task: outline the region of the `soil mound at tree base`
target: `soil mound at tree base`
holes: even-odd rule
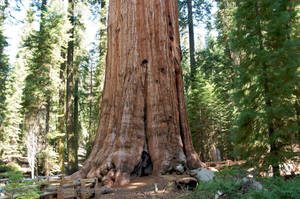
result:
[[[119,187],[113,187],[106,190],[102,187],[102,193],[108,192],[106,194],[102,194],[99,198],[108,199],[162,199],[189,198],[192,192],[187,189],[177,189],[176,182],[181,180],[181,179],[189,177],[188,175],[162,175],[160,176],[150,176],[136,177],[132,177],[129,184]],[[155,186],[157,188],[155,191]]]

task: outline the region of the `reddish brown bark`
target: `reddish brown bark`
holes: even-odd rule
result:
[[[181,56],[177,7],[177,0],[134,0],[130,1],[110,0],[109,5],[108,38],[108,48],[106,72],[105,80],[98,131],[91,154],[80,171],[74,174],[73,177],[99,177],[105,185],[126,184],[130,176],[145,160],[145,154],[149,154],[153,165],[152,174],[163,174],[176,171],[179,165],[190,168],[197,168],[201,166],[199,158],[195,152],[191,140],[191,136],[187,121],[187,116],[183,91],[182,71],[180,66]]]

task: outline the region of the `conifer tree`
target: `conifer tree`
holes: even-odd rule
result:
[[[230,140],[230,129],[235,117],[233,113],[234,107],[231,96],[233,79],[234,74],[232,72],[232,62],[228,61],[223,46],[217,41],[208,37],[206,47],[196,52],[196,61],[198,70],[196,71],[195,88],[190,90],[188,106],[189,120],[193,137],[194,144],[202,159],[206,161],[212,160],[214,161],[222,159],[220,158],[232,159],[231,153],[232,146]]]
[[[193,87],[193,82],[195,78],[197,71],[197,67],[195,55],[196,51],[195,49],[196,47],[195,40],[194,27],[199,24],[196,23],[195,23],[194,19],[197,19],[200,24],[206,24],[209,22],[210,16],[210,12],[211,2],[208,0],[178,0],[179,8],[179,16],[181,28],[184,29],[188,26],[188,30],[189,46],[188,50],[189,52],[189,65],[188,74],[190,75],[186,75],[185,80],[185,92],[187,92],[190,87]]]
[[[280,165],[288,159],[297,155],[292,149],[292,145],[297,139],[299,142],[299,121],[297,121],[297,112],[294,105],[298,98],[297,93],[298,85],[300,80],[299,71],[300,62],[299,53],[299,33],[297,17],[298,11],[295,6],[295,1],[280,0],[275,2],[270,0],[265,1],[257,0],[250,1],[242,0],[236,1],[237,9],[234,16],[235,28],[232,34],[231,42],[234,50],[240,52],[237,68],[236,91],[235,97],[240,113],[236,124],[237,126],[235,140],[239,150],[243,153],[239,153],[240,157],[248,158],[249,162],[257,165],[257,161],[262,165],[262,169],[267,170],[271,164],[274,175],[279,175]]]
[[[52,144],[52,139],[56,139],[56,132],[54,129],[57,120],[56,116],[52,113],[57,111],[57,99],[59,94],[55,88],[55,84],[59,78],[59,69],[60,65],[63,60],[61,56],[61,46],[66,45],[66,32],[65,27],[66,21],[64,18],[64,14],[59,12],[56,0],[47,5],[45,0],[43,0],[39,5],[41,10],[40,21],[40,29],[31,33],[27,38],[24,45],[27,49],[31,51],[32,56],[27,59],[28,69],[28,75],[25,81],[26,83],[23,94],[23,105],[25,117],[25,131],[30,134],[33,134],[33,137],[38,137],[38,145],[39,161],[42,172],[48,175],[51,169],[54,165],[56,161],[56,156]]]
[[[78,168],[78,138],[77,129],[75,128],[77,124],[74,123],[78,122],[74,120],[74,75],[75,71],[74,62],[74,49],[75,27],[75,0],[68,0],[68,17],[72,27],[69,31],[70,39],[68,43],[67,56],[67,75],[66,100],[67,98],[66,105],[66,122],[67,144],[67,156],[68,168],[67,173],[71,173],[75,172]]]
[[[92,50],[89,53],[86,58],[86,64],[82,71],[83,77],[83,85],[82,92],[85,93],[85,97],[83,97],[82,102],[87,101],[84,99],[89,99],[88,107],[85,105],[85,116],[81,119],[85,121],[88,117],[87,127],[88,135],[87,139],[86,146],[87,151],[86,156],[88,156],[92,148],[93,142],[96,135],[98,121],[99,117],[100,109],[101,109],[100,104],[104,81],[105,65],[107,46],[106,42],[107,38],[106,11],[106,0],[101,0],[96,2],[92,3],[92,5],[98,8],[100,23],[99,31],[97,35],[97,39]]]
[[[34,18],[32,9],[28,9],[26,17],[24,24],[23,33],[21,37],[20,49],[17,55],[16,63],[15,61],[9,75],[10,79],[9,83],[7,87],[7,108],[5,112],[5,116],[2,132],[4,136],[1,143],[5,149],[3,154],[1,156],[2,159],[6,159],[10,156],[24,156],[24,132],[22,128],[24,122],[23,120],[24,118],[22,112],[22,97],[23,91],[25,84],[25,78],[27,75],[27,69],[28,69],[26,60],[31,57],[31,51],[25,47],[22,47],[26,39],[33,30],[33,24]]]
[[[5,115],[4,112],[5,112],[6,102],[6,93],[9,70],[8,58],[4,51],[4,50],[7,45],[6,39],[3,33],[3,28],[5,17],[5,10],[8,5],[8,1],[6,0],[7,1],[2,1],[0,4],[0,139],[2,135],[3,136],[1,132],[4,124],[3,123]]]
[[[64,166],[65,158],[65,137],[66,133],[65,122],[65,109],[66,105],[65,104],[66,99],[65,101],[66,79],[66,62],[65,60],[60,64],[60,69],[59,76],[60,80],[59,89],[59,96],[58,121],[57,130],[59,131],[59,135],[57,138],[57,150],[59,154],[58,161],[59,166],[62,173],[65,173],[65,164]],[[63,46],[62,49],[61,55],[64,60],[66,55],[66,50]]]

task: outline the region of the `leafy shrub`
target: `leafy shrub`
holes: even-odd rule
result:
[[[265,178],[254,177],[251,182],[260,182],[262,186],[262,189],[258,189],[252,186],[251,187],[251,183],[244,183],[243,178],[247,176],[247,172],[243,168],[235,167],[231,167],[220,172],[216,174],[214,180],[208,183],[199,183],[197,190],[193,195],[191,199],[213,199],[217,198],[222,199],[300,199],[300,176],[294,178],[286,182],[283,177]],[[219,197],[215,196],[219,195]]]
[[[0,162],[0,173],[8,172],[13,171],[19,171],[19,166],[15,164],[7,165],[2,165]]]
[[[13,198],[17,196],[17,199],[38,199],[39,197],[39,192],[38,188],[39,188],[36,184],[35,186],[35,181],[25,181],[23,176],[21,172],[17,171],[18,172],[12,171],[11,171],[6,174],[9,176],[9,182],[4,188],[4,189],[11,198]]]
[[[54,150],[52,147],[48,146],[46,149],[41,151],[38,156],[38,165],[39,173],[40,173],[47,176],[57,174],[55,173],[59,173],[60,169],[58,165],[58,155]]]
[[[283,177],[265,178],[260,179],[264,187],[264,190],[260,192],[253,193],[253,196],[255,196],[255,198],[270,199],[299,199],[300,197],[300,176],[298,176],[294,178],[287,181],[285,181]]]

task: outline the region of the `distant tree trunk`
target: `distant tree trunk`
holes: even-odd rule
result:
[[[190,60],[190,76],[188,88],[189,87],[193,85],[194,77],[196,69],[195,53],[195,49],[194,32],[193,16],[192,5],[192,0],[187,0],[188,15],[188,19],[189,35],[189,42]]]
[[[187,115],[184,98],[183,88],[182,71],[180,66],[181,56],[179,36],[177,1],[170,0],[160,1],[151,1],[147,0],[129,1],[109,0],[108,48],[105,83],[102,101],[100,118],[97,135],[95,139],[92,151],[89,157],[85,162],[81,170],[71,176],[75,178],[80,177],[99,177],[105,185],[120,185],[128,183],[130,175],[155,174],[164,174],[178,170],[181,166],[185,168],[197,168],[202,165],[192,145],[191,136],[187,121]]]
[[[72,144],[73,152],[75,156],[76,160],[76,170],[78,170],[78,154],[79,142],[78,144],[79,136],[79,121],[78,117],[79,113],[79,92],[78,94],[79,75],[78,66],[74,67],[75,71],[74,72],[74,82],[75,80],[74,89],[74,126],[74,136]],[[72,171],[71,173],[73,173]]]
[[[78,168],[78,163],[77,148],[78,142],[74,124],[74,97],[73,93],[74,85],[74,66],[73,62],[74,56],[74,27],[75,23],[74,12],[74,0],[69,0],[68,11],[68,16],[70,21],[72,25],[72,27],[70,31],[71,37],[70,41],[68,42],[67,57],[67,84],[66,93],[67,97],[66,106],[66,121],[67,143],[67,150],[68,158],[67,156],[68,164],[68,169],[67,173],[71,173],[75,172]]]
[[[48,134],[50,129],[50,118],[51,102],[51,98],[50,93],[46,94],[48,95],[46,101],[46,117],[45,124],[46,122],[45,127],[46,125],[45,130],[45,135],[46,135]],[[48,143],[47,138],[47,136],[46,136],[45,137],[46,141],[46,145]]]
[[[265,63],[262,63],[263,76],[263,80],[264,98],[266,107],[270,110],[272,107],[272,101],[270,97],[269,80],[270,82],[267,71],[267,67]],[[279,149],[277,146],[276,140],[272,140],[271,142],[270,140],[270,153],[274,153],[274,157],[279,158]],[[258,20],[258,30],[259,38],[260,50],[264,50],[263,39],[263,35],[261,29],[261,22],[262,21]],[[272,120],[270,120],[267,125],[269,138],[272,139],[274,138],[274,133],[275,129],[274,128],[274,124]],[[273,161],[272,167],[274,176],[280,176],[279,162],[277,158],[275,161]],[[258,19],[260,15],[259,12],[259,8],[258,3],[255,4],[256,14],[256,15]]]
[[[294,104],[296,112],[296,121],[298,121],[298,126],[300,126],[300,99],[299,101],[300,97],[300,91],[299,87],[296,87],[295,96],[297,96],[297,99],[295,100],[295,104]],[[300,135],[300,128],[298,128],[298,138]]]
[[[35,172],[36,156],[38,152],[38,141],[37,132],[36,132],[38,129],[38,124],[35,120],[30,126],[30,128],[26,137],[25,143],[27,151],[27,157],[30,169],[31,169],[31,178],[33,179],[35,176]],[[34,120],[34,118],[33,117],[29,117],[29,119]],[[36,119],[40,121],[40,118]],[[42,115],[37,115],[40,116]]]
[[[46,102],[45,111],[45,131],[43,132],[44,134],[42,140],[43,147],[46,148],[48,143],[47,139],[47,135],[49,132],[50,123],[49,125],[50,119],[50,115],[51,97],[51,92],[47,89],[44,94],[46,95],[46,99],[45,104]],[[44,29],[45,23],[43,22],[45,19],[45,13],[47,4],[47,0],[42,0],[41,5],[41,14],[40,31],[43,36],[45,34],[44,31]],[[47,77],[48,75],[50,80],[50,68],[50,67],[46,65],[45,66],[47,70]],[[39,44],[41,49],[43,47],[44,47],[42,43],[43,43],[42,40]],[[50,81],[48,82],[50,85]]]
[[[93,102],[93,97],[92,99],[93,93],[93,68],[91,63],[90,66],[90,83],[89,90],[90,88],[89,97],[90,98],[89,105],[89,126],[88,130],[89,134],[88,142],[91,143],[92,143],[91,140],[93,130],[92,129],[92,114],[93,106],[92,108]]]
[[[58,139],[58,145],[57,149],[58,149],[59,156],[58,160],[61,172],[61,173],[65,173],[65,165],[64,167],[65,155],[64,148],[65,148],[64,144],[65,130],[65,122],[64,118],[65,110],[65,76],[66,62],[64,61],[60,66],[60,78],[61,84],[59,90],[59,112],[58,123],[59,121],[58,128],[59,132],[61,135]],[[62,56],[65,60],[65,52],[62,52]]]
[[[79,87],[79,64],[75,64],[75,66],[73,62],[73,67],[74,73],[73,71],[74,85],[74,108],[74,118],[73,116],[74,130],[73,128],[74,133],[72,136],[72,148],[73,154],[75,157],[75,163],[74,168],[71,173],[78,170],[78,157],[79,139],[79,118],[78,120],[79,114],[79,91],[78,93]],[[74,7],[75,1],[73,0],[73,18],[74,16]],[[73,20],[73,28],[75,28],[75,24]],[[74,51],[74,43],[73,45],[73,53]],[[73,58],[74,60],[74,56],[73,54]]]
[[[90,93],[89,96],[90,94],[89,98],[90,96],[89,107],[89,112],[90,110],[89,115],[89,138],[90,140],[93,131],[92,130],[92,121],[93,117],[92,119],[93,107],[93,97],[92,99],[93,93],[93,68],[92,66],[94,65],[90,64],[90,87],[89,85],[90,89]]]
[[[3,137],[3,129],[5,125],[4,124],[4,119],[6,116],[5,111],[6,113],[6,105],[5,105],[7,94],[7,88],[6,86],[8,82],[9,72],[9,67],[7,55],[5,55],[4,50],[7,45],[6,37],[3,34],[3,29],[5,18],[6,18],[5,13],[5,9],[6,9],[8,5],[8,1],[7,0],[5,1],[1,1],[0,10],[0,58],[1,56],[0,65],[0,114],[0,138],[2,141]]]
[[[100,24],[101,22],[100,27],[100,36],[101,38],[106,37],[106,0],[101,0],[101,9]],[[102,56],[106,51],[106,40],[102,39],[100,39],[100,46],[99,44],[100,56]]]

